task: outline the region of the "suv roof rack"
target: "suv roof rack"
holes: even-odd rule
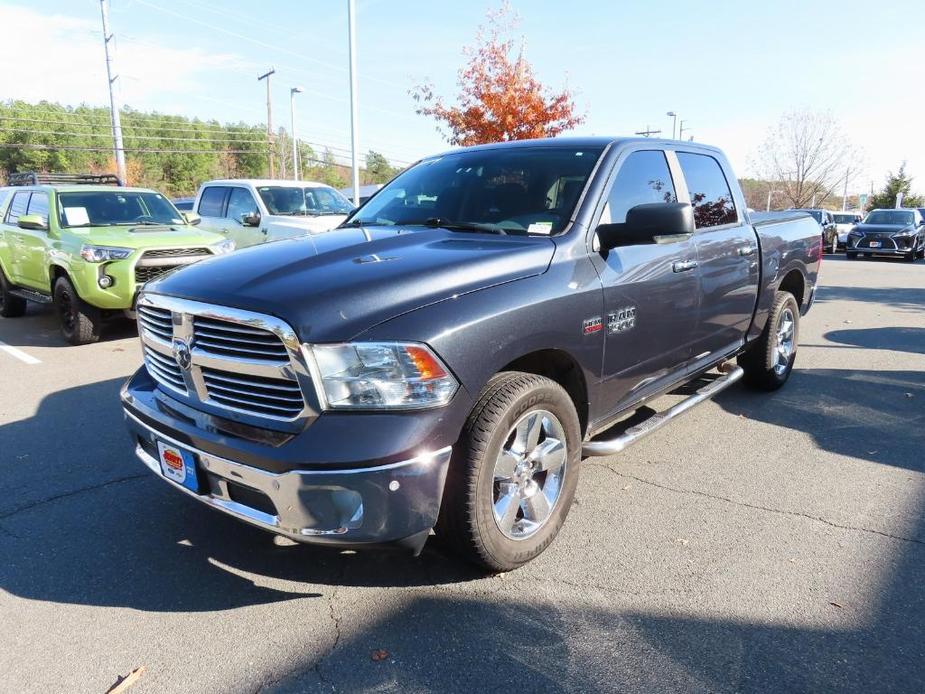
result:
[[[13,186],[20,186],[46,184],[82,185],[108,185],[123,186],[121,180],[115,174],[76,174],[56,173],[23,172],[9,174],[8,185]]]

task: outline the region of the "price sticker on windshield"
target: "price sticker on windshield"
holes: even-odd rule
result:
[[[552,222],[535,222],[530,224],[527,230],[528,233],[534,233],[548,235],[551,233],[552,227]]]

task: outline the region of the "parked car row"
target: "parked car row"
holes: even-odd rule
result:
[[[342,222],[353,207],[339,192],[327,186],[310,182],[237,180],[210,181],[202,186],[196,198],[179,200],[173,203],[155,190],[125,187],[113,176],[27,173],[11,174],[8,187],[0,188],[0,317],[16,317],[24,314],[28,301],[55,304],[64,337],[74,346],[98,340],[106,320],[119,314],[133,317],[138,290],[147,282],[180,267],[214,256],[270,241],[328,231]]]
[[[860,256],[899,256],[910,262],[925,256],[925,208],[874,209],[865,215],[858,211],[833,212],[822,209],[806,208],[793,211],[807,213],[820,225],[824,250],[835,253],[844,248],[847,259],[855,259]]]

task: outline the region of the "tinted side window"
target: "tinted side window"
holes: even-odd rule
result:
[[[660,151],[638,151],[629,155],[620,168],[609,193],[602,223],[625,223],[627,211],[637,205],[651,203],[672,203],[677,201],[675,189],[664,153]]]
[[[718,161],[711,156],[698,154],[679,152],[677,156],[687,183],[694,211],[695,224],[698,229],[712,227],[737,222],[737,216],[731,190]]]
[[[215,186],[205,188],[200,198],[198,213],[202,216],[209,217],[222,217],[226,188],[219,186]]]
[[[49,205],[47,193],[36,192],[32,194],[28,207],[28,214],[41,216],[45,224],[48,225],[48,213]]]
[[[7,217],[7,222],[13,225],[17,224],[18,218],[22,215],[26,214],[30,193],[27,191],[21,191],[14,194],[12,201],[10,205]]]
[[[240,223],[243,215],[257,214],[257,205],[252,195],[248,190],[241,188],[232,188],[229,198],[227,212],[225,216]]]

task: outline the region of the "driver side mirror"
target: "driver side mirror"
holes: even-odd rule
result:
[[[43,219],[41,215],[33,214],[27,214],[19,217],[17,223],[18,227],[31,230],[48,230],[48,223]]]
[[[193,212],[181,212],[182,216],[186,223],[190,225],[197,225],[201,223],[201,216]]]
[[[254,212],[256,213],[244,214],[241,217],[241,222],[243,226],[250,227],[255,227],[259,226],[261,219],[259,213]]]
[[[625,223],[600,224],[596,231],[601,250],[608,250],[619,247],[659,243],[674,237],[690,237],[695,229],[692,206],[687,203],[648,203],[632,207],[627,213]]]

